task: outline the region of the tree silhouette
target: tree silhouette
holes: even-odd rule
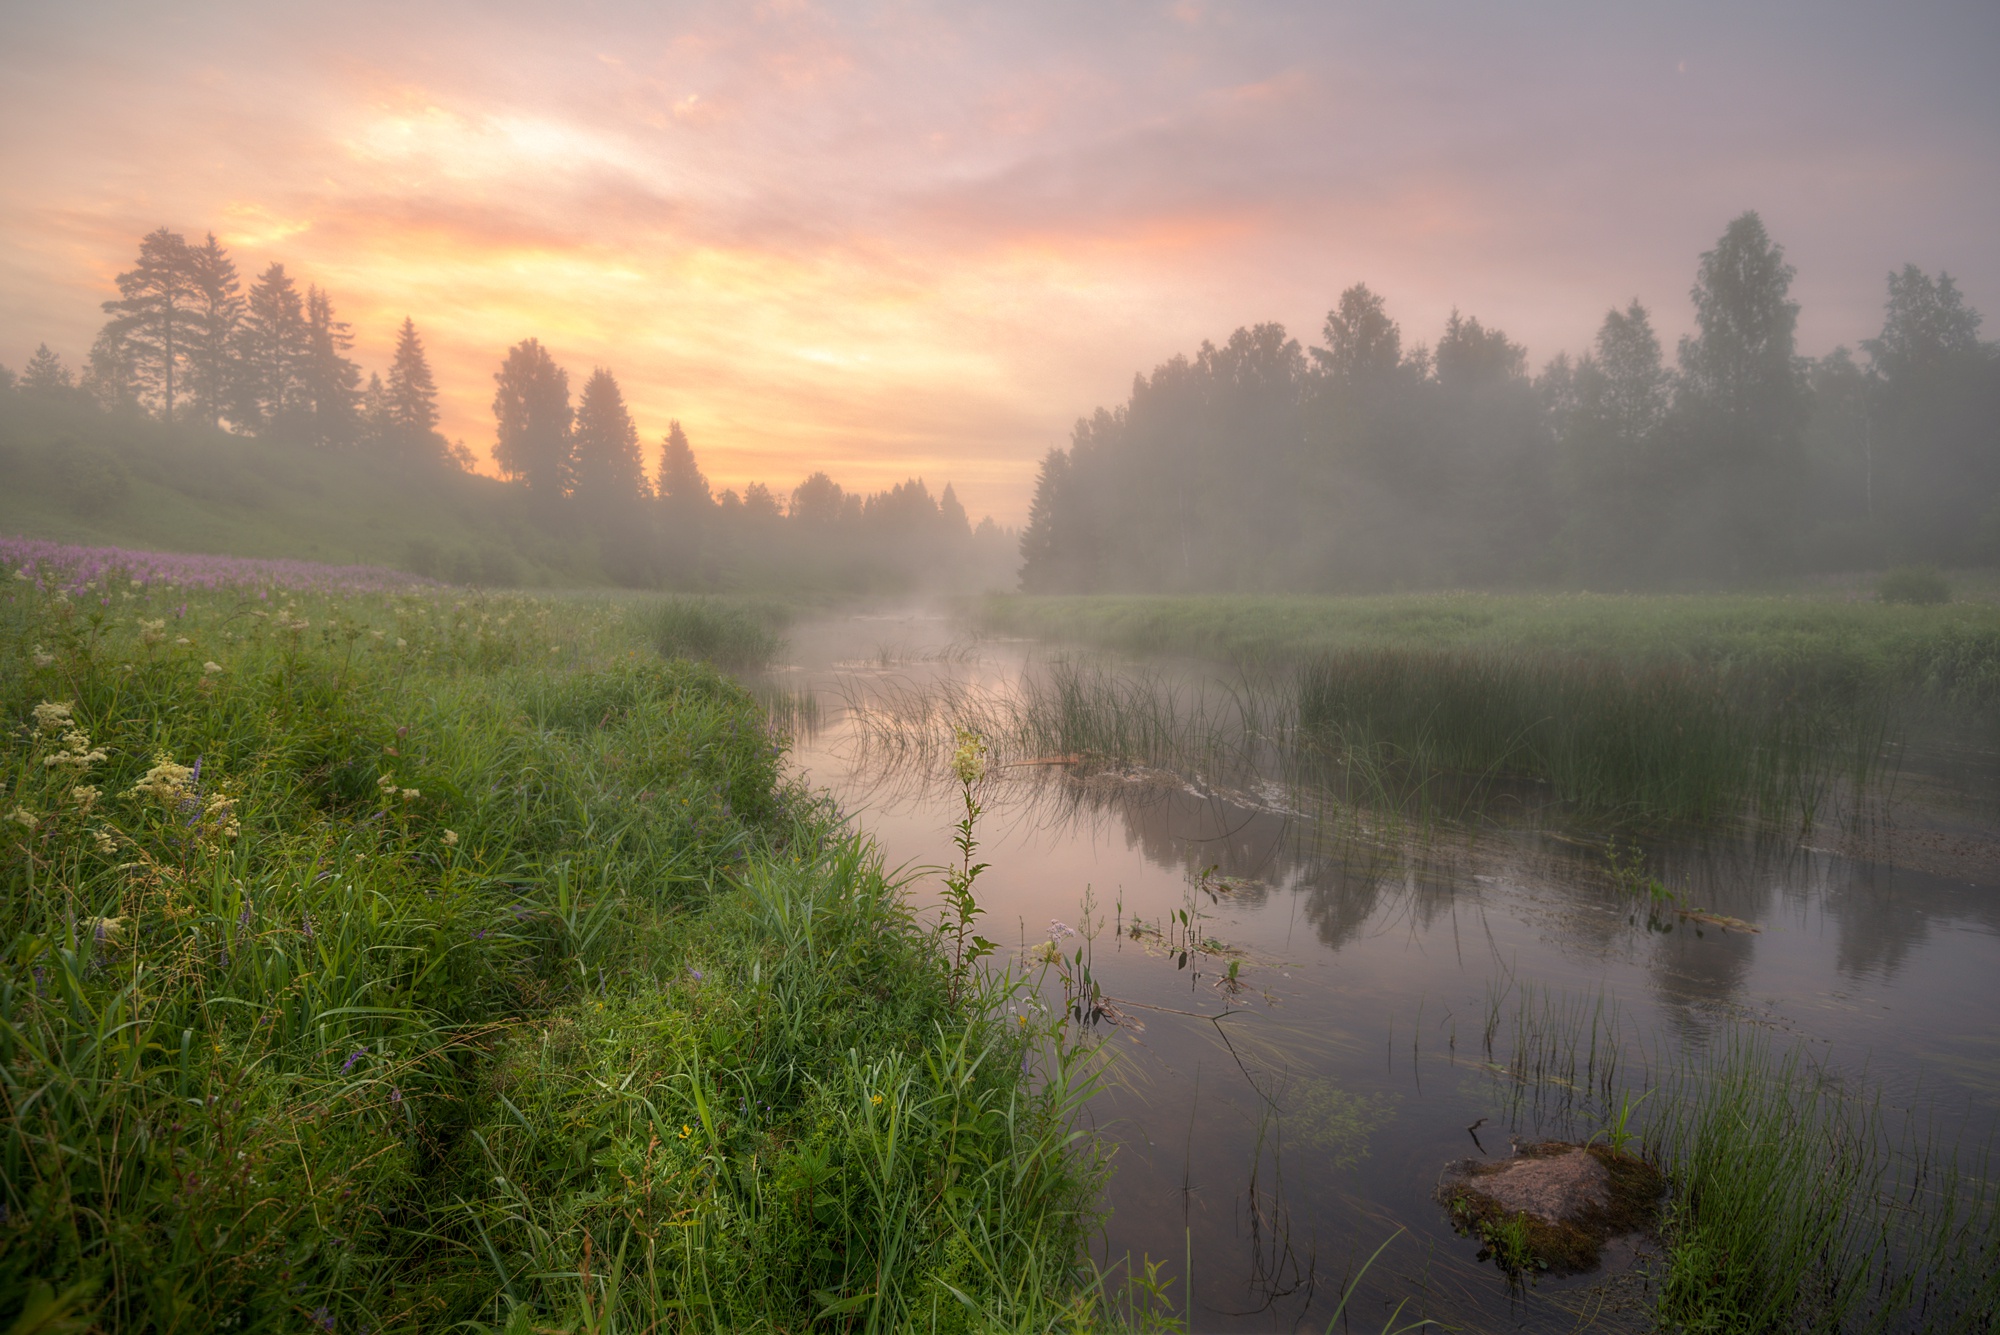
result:
[[[298,388],[302,415],[310,442],[323,447],[353,444],[359,435],[360,368],[345,356],[353,341],[349,323],[335,319],[330,299],[320,287],[310,286],[306,297],[306,349],[299,369]]]
[[[638,434],[615,376],[606,369],[596,368],[580,394],[572,430],[571,445],[574,495],[580,503],[601,510],[636,502],[647,494]]]
[[[439,418],[436,386],[415,322],[407,315],[400,326],[387,380],[380,390],[383,441],[402,457],[441,456],[444,446],[435,433]]]
[[[50,349],[46,343],[41,343],[25,365],[19,381],[20,392],[52,397],[66,395],[74,390],[74,382],[71,372],[63,364],[60,357]]]
[[[193,305],[193,322],[187,345],[187,380],[190,418],[213,426],[229,411],[235,367],[235,339],[244,308],[236,266],[211,232],[200,247],[187,247],[185,254]]]
[[[521,483],[531,492],[548,501],[567,495],[571,480],[571,409],[567,376],[537,339],[529,338],[511,348],[495,378],[497,388],[492,407],[496,418],[496,441],[493,457],[504,477]]]
[[[308,328],[302,298],[282,263],[272,262],[252,284],[235,338],[235,372],[228,415],[235,427],[263,437],[298,429],[302,412],[300,377],[311,350],[311,333]]]
[[[113,317],[105,328],[123,350],[125,365],[135,391],[167,421],[175,420],[176,404],[191,343],[199,337],[198,302],[187,245],[182,237],[162,227],[142,238],[136,265],[116,278],[120,298],[103,303],[103,310]]]

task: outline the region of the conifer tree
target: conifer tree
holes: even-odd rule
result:
[[[442,457],[445,447],[436,430],[439,417],[436,386],[420,337],[412,319],[406,316],[399,330],[396,345],[386,384],[382,388],[383,442],[402,457]]]
[[[677,419],[670,422],[669,430],[662,442],[655,487],[657,496],[675,513],[683,515],[707,510],[713,503],[708,482],[699,467],[683,428]]]
[[[136,266],[116,278],[120,298],[103,303],[103,310],[113,317],[104,329],[122,345],[133,384],[141,397],[166,421],[175,421],[177,401],[183,393],[190,348],[199,337],[198,296],[193,277],[193,266],[184,237],[160,227],[142,239]]]
[[[648,494],[638,434],[613,373],[597,367],[581,391],[572,430],[573,489],[577,499],[597,509],[611,508],[641,499]]]
[[[316,286],[309,286],[306,302],[307,343],[298,386],[309,440],[320,447],[352,445],[359,435],[360,369],[344,354],[352,347],[351,325],[335,318],[328,295]]]
[[[312,347],[301,296],[281,263],[273,262],[252,284],[236,337],[236,374],[231,396],[230,420],[240,429],[262,436],[300,429],[302,412],[301,376]]]
[[[200,247],[187,247],[186,257],[193,304],[193,323],[188,342],[187,391],[190,419],[214,426],[229,411],[234,370],[236,332],[244,310],[236,266],[211,232]]]
[[[46,343],[41,343],[24,367],[19,384],[20,390],[25,393],[54,397],[67,395],[74,390],[74,381],[70,371]]]
[[[496,418],[496,440],[493,457],[503,477],[523,484],[530,491],[548,500],[566,495],[571,484],[571,409],[567,376],[537,339],[529,338],[511,348],[495,378],[497,388],[492,407]]]

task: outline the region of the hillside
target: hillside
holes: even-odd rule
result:
[[[382,565],[488,586],[601,584],[608,581],[591,545],[530,516],[526,495],[501,482],[439,466],[405,466],[367,453],[322,451],[283,442],[238,437],[218,430],[165,425],[139,414],[108,415],[90,405],[9,392],[0,396],[0,533],[90,544]]]

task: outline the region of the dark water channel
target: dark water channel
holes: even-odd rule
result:
[[[1379,1331],[1394,1308],[1462,1330],[1645,1329],[1646,1269],[1618,1250],[1596,1274],[1515,1286],[1451,1227],[1432,1195],[1443,1167],[1460,1157],[1506,1157],[1511,1138],[1586,1137],[1613,1114],[1582,1075],[1521,1080],[1508,1051],[1523,1016],[1567,1015],[1575,1032],[1616,1035],[1619,1084],[1643,1084],[1649,1066],[1747,1024],[1881,1088],[1885,1111],[1924,1110],[1970,1143],[1989,1135],[2000,1109],[2000,868],[1990,803],[1963,783],[1912,780],[1864,825],[1783,836],[1741,834],[1642,840],[1652,871],[1688,903],[1756,927],[1755,933],[1647,913],[1609,877],[1601,832],[1483,822],[1416,833],[1253,776],[1114,769],[1083,777],[1066,765],[1018,764],[995,770],[984,791],[982,929],[1023,956],[1051,938],[1088,951],[1094,976],[1126,1021],[1096,1030],[1117,1055],[1090,1114],[1115,1153],[1102,1255],[1166,1260],[1180,1301],[1191,1257],[1193,1330],[1323,1330],[1360,1264],[1390,1241],[1347,1303],[1351,1329]],[[935,754],[873,743],[857,712],[943,690],[960,699],[1004,700],[1045,649],[1017,642],[964,643],[941,615],[853,617],[798,627],[771,686],[814,697],[818,717],[797,727],[792,762],[814,787],[829,789],[898,865],[944,862],[957,794]],[[1181,959],[1171,918],[1185,909],[1199,948]]]

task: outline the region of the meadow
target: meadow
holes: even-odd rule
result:
[[[1088,1084],[1079,1051],[1029,1007],[1006,1017],[1016,981],[954,962],[936,926],[918,922],[870,843],[828,806],[781,779],[782,742],[750,695],[710,665],[656,649],[715,608],[646,614],[636,605],[481,596],[383,575],[244,565],[189,572],[44,554],[0,573],[0,886],[0,1327],[28,1331],[237,1329],[246,1330],[1037,1329],[1102,1320],[1107,1291],[1083,1257],[1103,1162],[1073,1117]]]

